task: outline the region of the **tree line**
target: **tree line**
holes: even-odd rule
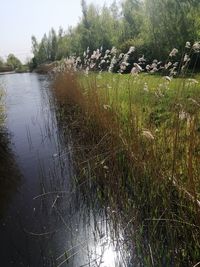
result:
[[[101,8],[93,4],[89,4],[84,0],[81,1],[82,11],[82,16],[79,23],[74,27],[70,27],[66,30],[60,28],[58,33],[52,28],[48,34],[44,34],[43,38],[39,41],[32,35],[32,48],[33,56],[31,64],[33,68],[43,63],[46,63],[65,58],[71,55],[82,56],[84,52],[88,49],[92,52],[99,47],[105,51],[115,46],[121,53],[126,53],[130,46],[134,46],[139,56],[143,55],[150,60],[157,59],[162,60],[166,59],[171,49],[175,47],[179,50],[180,55],[183,54],[186,42],[193,42],[199,40],[200,34],[200,0],[125,0],[119,3],[115,1],[109,6],[105,5]]]
[[[5,71],[11,71],[18,70],[18,71],[22,70],[23,66],[23,65],[19,59],[13,54],[9,54],[6,61],[3,60],[3,58],[0,58],[0,72]]]

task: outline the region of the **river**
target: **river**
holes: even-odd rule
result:
[[[51,91],[50,82],[47,76],[30,73],[23,74],[9,74],[0,76],[0,83],[4,88],[6,95],[6,125],[10,138],[10,145],[12,153],[20,174],[20,183],[13,183],[12,196],[9,200],[5,211],[0,219],[0,266],[4,267],[11,266],[27,266],[31,267],[54,266],[100,266],[104,267],[125,266],[130,266],[122,255],[123,254],[119,248],[119,242],[114,239],[109,221],[104,212],[91,210],[85,205],[81,195],[76,188],[73,181],[74,175],[72,157],[73,150],[72,143],[63,139],[62,131],[58,125],[56,114],[56,105]]]

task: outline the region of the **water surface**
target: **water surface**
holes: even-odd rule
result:
[[[11,149],[21,175],[20,184],[13,183],[12,197],[8,200],[6,211],[0,220],[0,229],[1,243],[0,252],[1,266],[32,266],[36,267],[45,266],[99,266],[108,267],[128,265],[119,248],[119,240],[123,241],[122,237],[115,238],[108,218],[102,210],[92,210],[85,205],[83,197],[79,192],[80,188],[76,188],[73,181],[74,172],[71,157],[73,149],[70,141],[66,144],[56,118],[56,107],[50,87],[50,82],[47,76],[27,73],[25,74],[10,74],[1,76],[0,81],[6,92],[6,109],[7,119],[6,124],[11,140]]]

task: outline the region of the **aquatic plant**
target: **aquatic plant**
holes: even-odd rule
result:
[[[138,62],[133,63],[134,69],[133,74],[121,75],[102,72],[98,73],[88,72],[84,75],[85,69],[90,70],[96,54],[92,58],[89,62],[86,57],[85,68],[81,67],[80,72],[75,58],[66,61],[53,71],[56,73],[54,83],[55,94],[60,104],[60,119],[72,132],[76,146],[80,148],[78,153],[74,152],[74,158],[77,169],[77,183],[81,185],[84,181],[83,193],[88,204],[92,205],[89,200],[92,193],[100,202],[107,206],[109,215],[114,226],[121,225],[125,239],[124,243],[130,250],[132,260],[140,266],[183,266],[194,265],[198,262],[200,254],[199,234],[200,186],[199,176],[200,172],[199,159],[200,137],[199,131],[200,119],[199,78],[194,79],[185,77],[172,79],[175,71],[186,71],[188,59],[179,63],[168,61],[163,65],[156,60],[151,64],[146,65],[147,71],[151,73],[160,68],[169,71],[169,75],[163,77],[142,74],[137,75],[141,67],[140,62],[144,62],[144,57]],[[121,64],[125,70],[128,54],[124,58],[121,54]],[[174,50],[169,57],[174,58],[178,51]],[[108,56],[110,52],[106,52],[104,56]],[[105,68],[110,69],[108,64]]]

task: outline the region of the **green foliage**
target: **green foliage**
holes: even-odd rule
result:
[[[142,1],[134,0],[127,0],[122,3],[123,24],[123,34],[124,39],[134,38],[138,36],[140,34],[143,22],[144,17],[143,10],[143,4],[140,2]]]
[[[58,39],[57,35],[54,29],[52,28],[50,31],[48,37],[45,33],[40,43],[38,43],[36,37],[34,36],[32,36],[32,51],[34,56],[32,60],[32,63],[33,67],[43,63],[54,61],[57,59],[58,49],[59,44],[61,43]],[[62,39],[62,30],[60,29],[59,39]]]
[[[200,21],[199,17],[200,11],[200,2],[196,0],[130,0],[126,0],[119,2],[114,1],[109,7],[105,5],[100,8],[92,4],[88,5],[86,1],[81,0],[82,12],[82,17],[79,23],[75,27],[71,27],[65,32],[61,27],[57,34],[53,28],[48,35],[45,34],[39,43],[33,35],[32,40],[32,49],[34,56],[32,62],[33,66],[61,59],[70,55],[82,56],[88,47],[90,48],[90,53],[98,48],[102,47],[104,51],[114,46],[118,48],[123,52],[127,52],[129,43],[137,48],[139,54],[144,54],[147,59],[151,60],[156,58],[160,60],[165,60],[171,49],[175,47],[180,50],[184,48],[186,41],[197,41],[200,36]],[[183,51],[179,52],[181,56]]]
[[[13,54],[9,54],[7,58],[7,65],[12,67],[14,70],[20,67],[21,67],[22,64],[20,60]]]
[[[0,57],[0,67],[3,67],[4,66],[4,62],[3,58]]]
[[[159,58],[165,58],[169,51],[174,47],[180,49],[185,46],[186,41],[192,41],[197,40],[198,36],[198,28],[196,24],[195,26],[197,20],[199,20],[200,3],[195,1],[183,0],[185,1],[175,0],[145,0],[145,13],[147,17],[146,32],[149,40],[150,46],[153,50],[155,55],[158,55]],[[198,12],[193,12],[196,10]]]

